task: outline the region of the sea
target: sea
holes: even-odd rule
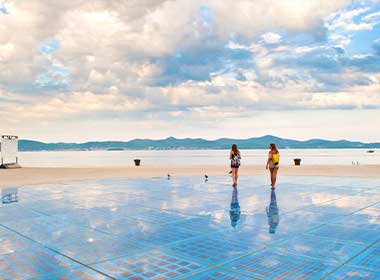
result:
[[[23,167],[111,167],[134,166],[134,159],[141,159],[141,165],[148,166],[181,166],[214,165],[218,166],[229,165],[229,150],[123,150],[119,151],[51,151],[19,152],[18,156],[19,162]],[[372,154],[365,149],[280,149],[281,160],[280,161],[281,165],[294,165],[294,158],[301,158],[301,165],[365,165],[380,164],[380,149],[374,149]],[[247,150],[241,150],[242,158],[242,164],[251,165],[265,165],[268,151],[260,149],[251,149]]]

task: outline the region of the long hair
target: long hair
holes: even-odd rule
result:
[[[238,149],[236,144],[233,144],[231,148],[231,150],[232,150],[234,154],[236,154],[240,153],[239,149]]]
[[[275,153],[276,154],[280,153],[279,152],[275,144],[273,143],[271,143],[270,146],[271,151]]]

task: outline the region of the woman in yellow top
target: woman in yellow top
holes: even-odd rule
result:
[[[280,156],[279,152],[275,144],[271,143],[269,147],[271,149],[270,150],[268,154],[268,158],[266,166],[266,169],[268,169],[269,167],[271,179],[271,188],[274,189],[275,187],[277,177],[277,173],[279,168],[279,164]]]

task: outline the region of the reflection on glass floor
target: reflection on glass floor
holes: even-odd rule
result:
[[[237,188],[232,188],[228,177],[209,178],[206,183],[202,178],[188,177],[167,179],[111,180],[88,181],[2,190],[0,204],[0,279],[216,279],[380,279],[380,180],[309,177],[281,177],[276,191],[270,191],[266,177],[242,177]]]

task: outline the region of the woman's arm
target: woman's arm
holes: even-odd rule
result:
[[[232,160],[232,152],[231,150],[229,157],[230,160]]]
[[[266,165],[266,169],[268,169],[269,165],[269,164],[272,160],[272,154],[270,151],[268,154],[268,157]]]

